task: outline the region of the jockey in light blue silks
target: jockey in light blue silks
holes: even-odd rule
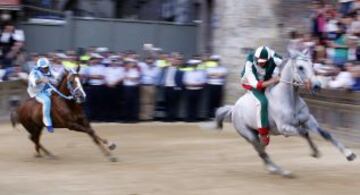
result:
[[[43,120],[43,122],[49,132],[52,133],[54,132],[51,117],[51,96],[52,90],[48,84],[55,83],[56,83],[56,79],[53,76],[50,69],[50,63],[48,59],[46,58],[39,58],[36,64],[36,65],[31,71],[29,76],[28,87],[27,91],[31,98],[35,98],[38,102],[42,104]]]
[[[244,68],[241,74],[242,79],[241,79],[243,87],[251,93],[257,103],[256,105],[257,113],[257,124],[261,142],[267,146],[270,140],[269,135],[268,105],[268,101],[265,95],[265,89],[269,86],[278,82],[280,77],[274,75],[280,70],[276,67],[282,63],[282,57],[267,47],[262,46],[257,48],[254,53],[249,54]]]

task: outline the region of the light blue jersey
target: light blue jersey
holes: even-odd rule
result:
[[[27,90],[30,97],[34,97],[43,92],[48,91],[49,91],[50,94],[49,88],[46,83],[38,83],[37,85],[37,82],[45,77],[48,77],[50,81],[51,77],[51,73],[47,74],[47,75],[43,73],[37,68],[33,68],[31,72],[30,73],[28,80],[28,86]]]
[[[34,68],[29,75],[28,88],[27,90],[30,96],[30,97],[35,98],[38,102],[42,104],[43,118],[43,122],[45,126],[49,128],[50,126],[52,129],[52,122],[50,112],[51,114],[51,92],[52,90],[47,83],[42,83],[44,82],[37,83],[45,77],[49,78],[50,83],[51,81],[55,82],[55,80],[52,76],[51,71],[47,74],[42,73],[38,68]]]

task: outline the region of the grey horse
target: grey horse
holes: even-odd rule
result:
[[[297,91],[300,86],[310,83],[311,87],[319,87],[313,72],[312,63],[305,53],[290,51],[290,58],[284,61],[280,71],[280,82],[266,90],[266,95],[269,102],[269,118],[271,135],[300,136],[306,139],[312,150],[312,156],[319,158],[320,154],[317,147],[309,136],[309,132],[314,132],[319,134],[326,140],[330,142],[350,161],[354,160],[356,156],[351,150],[346,147],[326,130],[322,129],[314,117],[310,112],[308,107],[304,100],[299,95]],[[250,93],[247,93],[238,99],[235,105],[229,105],[217,108],[215,120],[217,128],[221,130],[223,121],[227,119],[231,121],[234,127],[241,136],[251,143],[260,156],[269,172],[285,176],[292,176],[291,172],[283,169],[272,161],[266,152],[265,147],[259,140],[256,123],[256,115],[255,102]]]

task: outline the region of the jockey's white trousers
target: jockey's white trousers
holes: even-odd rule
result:
[[[46,127],[52,126],[51,113],[51,99],[49,93],[48,93],[44,91],[35,96],[35,99],[42,104],[43,122]]]

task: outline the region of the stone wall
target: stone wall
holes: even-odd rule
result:
[[[287,35],[290,28],[298,28],[303,29],[308,28],[307,22],[309,15],[308,3],[311,1],[303,0],[216,0],[214,8],[214,21],[213,26],[214,30],[213,43],[214,52],[221,55],[223,60],[223,64],[229,69],[230,73],[228,79],[227,88],[226,103],[232,103],[244,92],[240,85],[240,73],[244,65],[247,53],[245,50],[248,48],[255,48],[261,45],[266,45],[277,50],[281,53],[285,54],[285,50]]]

